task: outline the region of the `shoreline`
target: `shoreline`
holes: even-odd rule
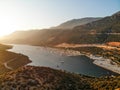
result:
[[[113,61],[109,59],[105,58],[101,56],[98,56],[100,57],[90,54],[84,54],[86,53],[83,54],[78,51],[72,50],[58,49],[60,48],[55,49],[57,48],[49,48],[52,49],[52,53],[56,53],[56,52],[61,55],[70,56],[74,56],[83,55],[93,60],[93,64],[94,64],[100,67],[111,71],[115,73],[120,74],[120,65],[119,65]]]
[[[116,63],[109,59],[108,59],[101,57],[97,57],[93,55],[85,55],[88,57],[93,60],[93,64],[94,64],[105,69],[109,70],[118,74],[120,74],[120,66]]]
[[[120,66],[116,63],[109,59],[105,58],[101,56],[98,57],[98,56],[93,55],[89,53],[88,54],[86,53],[82,53],[78,51],[67,49],[56,48],[46,47],[42,47],[47,50],[51,53],[56,54],[58,54],[62,56],[74,56],[83,55],[93,60],[93,64],[94,64],[100,67],[113,72],[119,74],[120,74]]]
[[[54,48],[53,46],[53,48],[49,47],[42,47],[42,49],[46,49],[47,50],[51,53],[54,54],[58,54],[62,56],[74,56],[83,55],[93,60],[93,64],[94,64],[100,67],[113,72],[119,74],[120,74],[120,66],[118,66],[118,64],[109,59],[105,58],[104,58],[100,56],[99,57],[91,54],[89,53],[82,53],[79,51],[72,50],[68,49]]]

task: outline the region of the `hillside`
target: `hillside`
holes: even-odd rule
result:
[[[2,50],[6,50],[12,48],[12,46],[8,45],[6,45],[0,44],[0,52]]]
[[[120,47],[120,42],[111,42],[107,43],[107,45],[115,47]]]
[[[119,24],[120,20],[120,11],[110,16],[105,17],[99,20],[95,21],[92,22],[81,26],[81,25],[78,26],[73,29],[82,30],[80,29],[85,30],[89,30],[96,31],[98,33],[120,33],[119,26],[120,28],[120,22]]]
[[[52,28],[53,29],[71,29],[75,27],[75,26],[82,25],[89,23],[93,21],[96,21],[102,18],[98,18],[88,17],[87,18],[75,19],[70,20],[63,23],[57,26]]]
[[[117,41],[115,42],[120,41],[119,37],[120,39],[120,28],[119,30],[120,26],[120,12],[118,12],[116,13],[111,16],[106,17],[100,20],[89,23],[84,25],[75,27],[74,30],[79,31],[83,30],[84,31],[91,31],[89,33],[93,34],[91,35],[96,35],[96,37],[100,43],[106,42]]]
[[[39,45],[48,46],[52,46],[63,43],[83,44],[101,44],[109,42],[120,42],[120,13],[118,12],[110,16],[108,16],[96,21],[94,21],[90,23],[78,26],[77,26],[70,30],[66,29],[48,29],[42,30],[24,31],[19,31],[12,33],[12,34],[5,37],[0,40],[1,42],[12,43],[19,43],[24,44]]]
[[[27,56],[21,54],[17,54],[12,52],[7,51],[7,49],[9,49],[13,47],[9,45],[6,45],[0,44],[0,74],[2,74],[8,72],[12,70],[14,70],[18,68],[31,62]]]
[[[25,66],[23,67],[18,69],[2,75],[0,77],[0,89],[5,90],[11,89],[12,90],[16,89],[19,90],[112,90],[116,89],[120,87],[120,80],[119,82],[120,77],[118,76],[105,77],[97,78],[89,77],[87,76],[74,74],[63,71],[53,69],[46,67],[39,67],[29,66]]]

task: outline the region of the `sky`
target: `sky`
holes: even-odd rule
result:
[[[120,0],[0,0],[0,36],[6,35],[17,30],[24,30],[37,29],[48,28],[54,26],[56,26],[68,20],[81,18],[86,17],[103,17],[111,15],[114,13],[115,13],[120,10]]]

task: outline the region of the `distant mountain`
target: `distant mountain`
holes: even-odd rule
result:
[[[104,32],[109,33],[120,33],[120,28],[119,30],[120,26],[120,11],[116,13],[111,16],[108,16],[99,20],[91,22],[92,23],[89,23],[82,25],[77,26],[73,29],[82,30],[80,29],[85,30],[89,30],[96,31],[98,33]]]
[[[29,44],[34,45],[51,46],[52,46],[63,43],[81,44],[93,44],[95,43],[100,44],[110,42],[120,42],[120,12],[118,12],[110,16],[105,17],[99,20],[95,21],[82,25],[77,26],[72,29],[48,29],[42,30],[24,31],[14,32],[14,33],[5,37],[0,40],[1,42],[14,43]]]
[[[71,29],[76,26],[85,24],[95,21],[102,19],[99,17],[100,18],[87,17],[88,18],[75,19],[70,20],[63,23],[58,26],[51,28],[52,29]]]
[[[79,32],[80,31],[81,33],[81,30],[85,32],[88,31],[89,31],[89,35],[91,33],[93,35],[97,35],[95,36],[99,44],[100,43],[109,42],[113,41],[120,42],[120,11],[116,13],[111,16],[106,17],[97,21],[92,22],[84,25],[76,26],[74,29],[74,30]]]
[[[112,76],[114,77],[107,76],[99,78],[91,77],[83,75],[76,74],[70,73],[63,71],[53,69],[46,67],[41,67],[29,66],[25,66],[23,67],[18,69],[2,75],[0,75],[0,89],[3,90],[112,90],[119,90],[120,86],[120,81],[119,83],[120,76]]]
[[[119,16],[120,15],[120,11],[119,11],[114,14],[112,15],[118,15]]]

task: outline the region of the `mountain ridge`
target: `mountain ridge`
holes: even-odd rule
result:
[[[101,17],[95,17],[97,18],[93,17],[84,17],[86,18],[75,19],[69,20],[65,22],[64,22],[61,24],[55,27],[50,28],[53,29],[71,29],[76,26],[85,24],[89,23],[93,21],[96,21],[101,19]]]
[[[101,44],[111,42],[120,42],[120,24],[120,16],[118,11],[117,14],[114,14],[110,16],[105,17],[99,20],[88,23],[83,25],[77,26],[72,29],[50,29],[31,31],[24,31],[20,33],[13,35],[12,34],[0,40],[0,41],[14,43],[29,44],[33,45],[48,46],[52,46],[63,43],[78,44]]]

